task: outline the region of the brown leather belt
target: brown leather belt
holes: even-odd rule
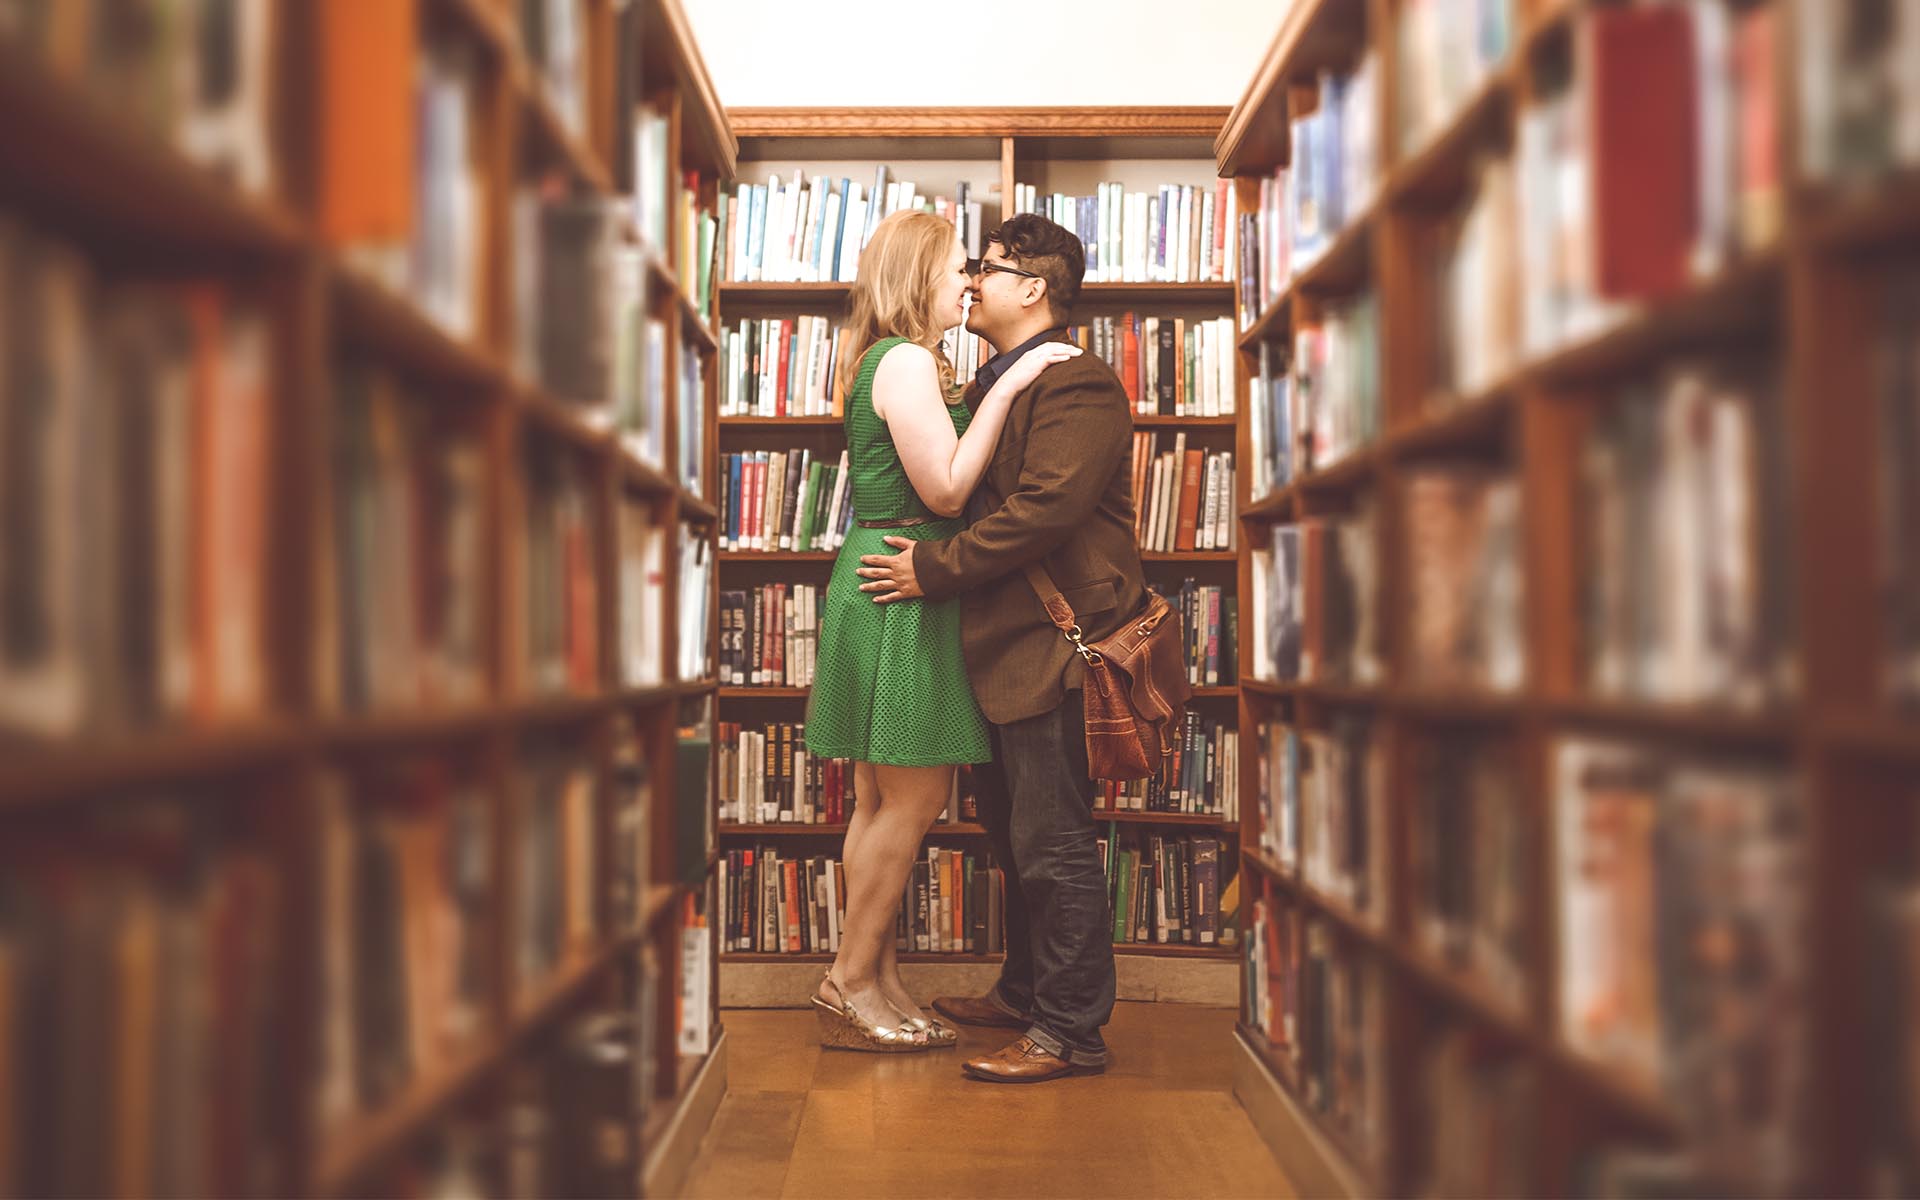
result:
[[[931,518],[920,516],[882,520],[857,520],[856,523],[860,528],[879,529],[906,528],[930,523]]]

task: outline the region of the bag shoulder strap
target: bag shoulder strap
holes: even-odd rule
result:
[[[1078,627],[1075,613],[1053,581],[1042,563],[1036,560],[1025,567],[1026,577],[1053,623],[1071,638]]]

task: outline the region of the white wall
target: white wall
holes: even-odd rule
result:
[[[682,0],[723,104],[730,106],[922,106],[1233,105],[1240,97],[1277,30],[1289,0],[982,0],[947,5],[919,0]],[[1014,21],[1023,24],[1016,43],[1000,30]]]

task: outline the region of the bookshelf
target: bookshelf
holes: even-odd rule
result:
[[[1239,295],[1243,462],[1280,443],[1291,471],[1241,495],[1240,593],[1273,588],[1272,627],[1298,633],[1300,657],[1243,615],[1241,649],[1243,996],[1235,1090],[1303,1192],[1342,1194],[1842,1193],[1914,1186],[1909,1135],[1869,1115],[1917,1095],[1910,1067],[1888,1063],[1912,976],[1893,939],[1910,912],[1920,739],[1910,685],[1912,577],[1912,280],[1920,252],[1912,153],[1860,151],[1820,123],[1833,72],[1875,70],[1868,49],[1840,66],[1842,7],[1788,2],[1636,8],[1573,0],[1437,5],[1385,0],[1305,0],[1292,6],[1214,149],[1246,212],[1271,201],[1260,283]],[[1665,482],[1684,460],[1657,429],[1627,451],[1628,424],[1689,411],[1683,389],[1702,379],[1752,441],[1711,486],[1753,507],[1717,539],[1687,540],[1694,511]],[[1349,343],[1378,383],[1352,402],[1302,359],[1363,295],[1376,305],[1373,335]],[[1721,961],[1676,949],[1689,937],[1750,938],[1765,926],[1765,964],[1741,986],[1771,1007],[1729,1016]],[[1658,111],[1696,138],[1662,161],[1658,134],[1609,154],[1640,109],[1620,96],[1685,84]],[[1746,630],[1734,662],[1686,614],[1696,577],[1719,580],[1715,612]],[[1724,856],[1746,855],[1756,893],[1686,911]],[[1315,870],[1315,839],[1349,830],[1361,812],[1367,860]],[[1335,221],[1314,229],[1292,205],[1330,174],[1344,191]],[[1702,1081],[1737,1060],[1752,1074],[1741,1114]],[[1314,791],[1356,759],[1373,771],[1316,816]],[[1629,217],[1595,199],[1624,180],[1652,199]],[[1894,88],[1877,118],[1912,121],[1920,97]],[[1446,604],[1447,590],[1498,609],[1500,629]],[[1536,172],[1544,146],[1567,191],[1543,202]],[[1599,825],[1631,810],[1650,841],[1614,838]],[[1477,44],[1460,26],[1504,15],[1506,36]],[[1361,435],[1329,438],[1313,413],[1362,421]],[[1325,546],[1359,527],[1371,528],[1352,561]],[[1557,258],[1535,252],[1532,223],[1553,221]],[[1460,662],[1434,649],[1450,633],[1473,639]],[[1358,584],[1345,601],[1324,591],[1319,572]],[[1617,74],[1619,47],[1639,38],[1634,71]],[[1506,533],[1454,541],[1460,520]],[[1641,621],[1622,651],[1619,612]],[[1651,514],[1622,541],[1624,511]],[[1329,147],[1328,112],[1350,116]]]
[[[742,146],[738,176],[743,185],[824,177],[832,189],[842,178],[864,187],[884,165],[893,180],[911,181],[923,196],[954,197],[961,180],[980,207],[974,219],[981,235],[1011,214],[1017,184],[1033,186],[1042,194],[1090,195],[1107,180],[1139,193],[1172,183],[1211,193],[1217,187],[1209,149],[1226,110],[1169,108],[735,109],[728,116]],[[1088,278],[1073,317],[1076,324],[1130,313],[1196,322],[1228,316],[1235,295],[1230,257],[1220,278],[1156,282]],[[744,271],[724,275],[719,290],[728,322],[841,318],[852,286],[828,279],[746,280]],[[729,415],[724,387],[717,446],[721,455],[805,450],[812,460],[832,463],[845,446],[841,417],[833,415]],[[749,591],[776,584],[811,585],[824,594],[836,552],[818,549],[723,549],[718,558],[723,589]],[[1103,834],[1131,846],[1156,836],[1223,838],[1222,869],[1231,859],[1236,823],[1211,814],[1114,810],[1103,801],[1095,814]],[[831,855],[844,823],[724,822],[721,843],[738,858],[749,849],[769,849],[785,858]],[[804,719],[807,687],[727,685],[719,693],[723,719],[751,730]],[[1176,436],[1215,455],[1236,448],[1233,415],[1202,415],[1197,399],[1179,414],[1137,413],[1136,430],[1158,435],[1165,451]],[[792,976],[791,964],[830,961],[829,953],[723,953],[733,996],[766,1003]],[[1144,554],[1149,584],[1176,595],[1184,578],[1231,591],[1236,558],[1230,550]],[[1137,956],[1220,966],[1233,960],[1233,950],[1177,943],[1117,944],[1124,995]],[[935,824],[926,844],[987,860],[985,829],[965,819]],[[1238,691],[1231,683],[1197,688],[1193,711],[1212,721],[1230,724]],[[923,968],[915,978],[949,980],[927,972],[945,965],[992,964],[1000,955],[911,953],[902,959]],[[973,986],[978,972],[953,974],[950,986]],[[1224,972],[1201,989],[1224,997]],[[722,323],[723,357],[731,331]]]
[[[711,672],[684,671],[711,643],[712,579],[694,591],[671,554],[648,582],[625,569],[617,532],[627,514],[711,564],[717,512],[678,445],[713,446],[713,372],[675,397],[650,389],[634,401],[659,450],[613,413],[614,371],[582,391],[553,387],[555,361],[598,354],[588,322],[527,358],[515,288],[542,258],[513,209],[535,178],[631,242],[635,112],[664,116],[672,179],[692,171],[705,206],[732,174],[735,144],[675,0],[415,0],[383,6],[244,5],[231,39],[93,48],[125,56],[104,67],[76,53],[40,12],[0,29],[0,87],[16,120],[0,136],[0,269],[10,298],[44,297],[88,339],[88,364],[122,406],[84,414],[115,466],[87,473],[61,423],[87,395],[65,326],[8,319],[10,357],[48,364],[59,384],[36,411],[14,375],[0,399],[55,468],[12,502],[6,527],[51,557],[9,560],[11,621],[67,598],[86,615],[10,644],[0,675],[0,813],[8,859],[0,894],[0,1146],[0,1191],[335,1195],[427,1188],[671,1194],[725,1088],[726,1044],[714,1000]],[[658,257],[628,301],[666,330],[666,380],[718,346],[694,286]],[[581,1044],[593,1028],[628,1073],[605,1109],[581,1105]],[[112,89],[199,73],[227,81],[191,99],[151,90],[155,116]],[[579,1153],[571,1129],[610,1119],[627,1140]],[[15,1140],[28,1105],[45,1111],[31,1143]],[[639,631],[622,617],[651,595],[653,625]],[[76,880],[113,899],[105,908],[73,899]],[[90,598],[123,592],[169,617]],[[57,1025],[55,1052],[23,1052]]]

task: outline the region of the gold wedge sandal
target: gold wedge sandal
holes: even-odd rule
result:
[[[910,1017],[906,1021],[906,1027],[913,1029],[925,1035],[930,1048],[951,1048],[957,1045],[959,1039],[957,1031],[934,1018]]]
[[[828,1001],[816,992],[810,998],[819,1022],[822,1047],[884,1053],[907,1053],[927,1050],[934,1044],[929,1036],[910,1026],[890,1026],[868,1020],[850,1003],[829,970],[823,980],[839,998],[838,1004]]]

